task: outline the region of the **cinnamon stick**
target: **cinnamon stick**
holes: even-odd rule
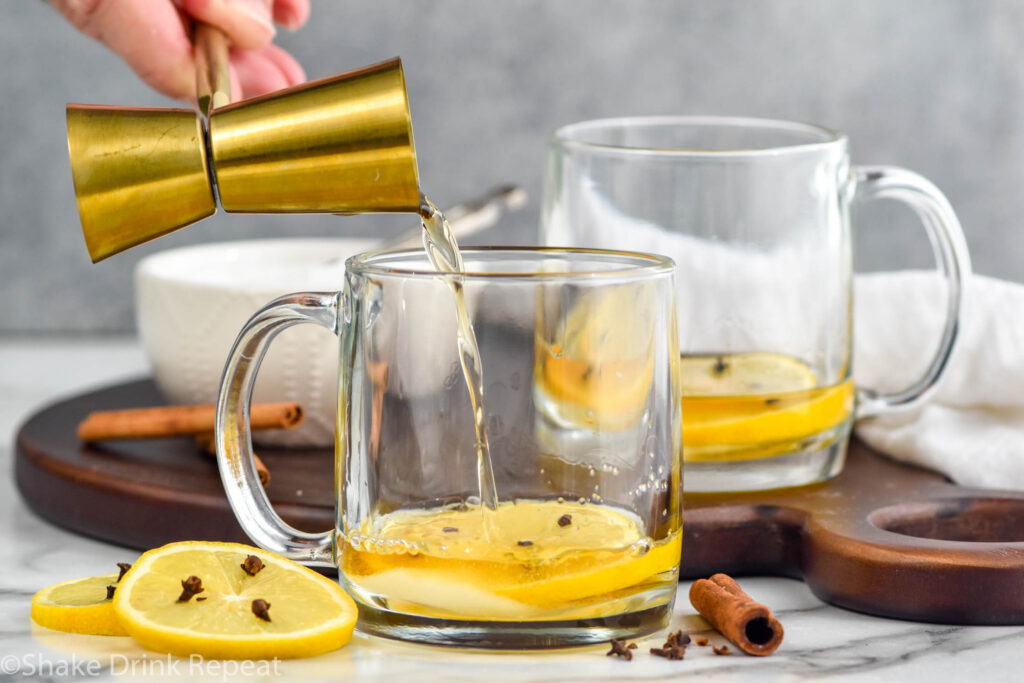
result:
[[[197,445],[208,455],[216,455],[216,446],[215,435],[212,433],[201,434],[196,436]],[[257,454],[253,456],[256,469],[261,484],[265,489],[270,482],[271,476],[270,471]]]
[[[210,433],[214,430],[216,407],[211,405],[190,405],[96,412],[91,413],[78,427],[78,436],[81,441],[87,442],[111,439],[133,439],[156,438]],[[251,429],[289,429],[298,425],[303,419],[303,412],[298,403],[255,403],[250,410]]]
[[[761,656],[770,654],[778,648],[783,639],[783,628],[767,607],[755,601],[743,591],[735,580],[724,574],[718,573],[707,579],[699,579],[693,583],[689,595],[691,603],[704,618],[724,636],[746,653]]]

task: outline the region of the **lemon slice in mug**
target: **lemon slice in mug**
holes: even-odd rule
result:
[[[655,322],[653,311],[642,303],[650,299],[650,283],[628,283],[600,292],[588,292],[575,302],[565,318],[563,328],[550,340],[539,340],[537,359],[541,370],[537,380],[558,403],[558,411],[571,422],[596,429],[619,431],[633,426],[644,412],[653,376],[654,361],[651,341],[654,337]]]
[[[680,361],[680,376],[684,396],[742,396],[751,394],[784,393],[812,389],[817,385],[817,378],[813,370],[803,362],[785,354],[766,352],[751,352],[749,353],[684,355]]]
[[[725,355],[700,355],[683,357],[680,362],[683,414],[684,456],[687,460],[707,460],[764,457],[790,450],[788,444],[835,427],[849,416],[853,407],[853,384],[850,380],[831,386],[818,386],[817,377],[811,368],[797,359],[778,353],[757,352]]]
[[[148,649],[183,656],[197,654],[208,658],[245,659],[287,658],[313,656],[337,649],[350,640],[357,617],[356,605],[337,583],[305,567],[269,552],[241,544],[205,542],[177,542],[143,553],[119,583],[113,602],[118,620],[135,640]],[[242,566],[251,554],[258,558],[263,567],[251,573]],[[197,578],[201,592],[185,591],[182,583]]]

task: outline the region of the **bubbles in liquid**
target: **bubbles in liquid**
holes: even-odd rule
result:
[[[400,539],[381,539],[354,533],[346,539],[348,544],[356,551],[363,551],[380,555],[388,555],[407,554],[414,557],[420,553],[420,549],[415,543]]]
[[[635,556],[638,557],[645,555],[653,548],[650,539],[644,538],[634,543],[630,548],[631,553]]]

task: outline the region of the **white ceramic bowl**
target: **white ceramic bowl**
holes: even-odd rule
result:
[[[140,339],[152,365],[156,383],[169,402],[179,404],[216,403],[222,370],[235,338],[250,316],[275,297],[295,291],[337,291],[344,287],[344,259],[378,245],[370,239],[275,239],[215,243],[169,250],[152,255],[140,261],[135,270],[136,316]],[[285,330],[274,340],[258,374],[253,399],[258,402],[295,401],[302,405],[306,418],[297,429],[265,431],[254,434],[254,440],[264,444],[329,446],[333,444],[337,396],[338,338],[315,325],[301,325]]]

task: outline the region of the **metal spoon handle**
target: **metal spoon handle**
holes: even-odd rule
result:
[[[230,103],[229,44],[227,37],[220,29],[202,22],[197,22],[194,27],[193,50],[196,73],[196,91],[199,111],[207,119],[214,109]]]

